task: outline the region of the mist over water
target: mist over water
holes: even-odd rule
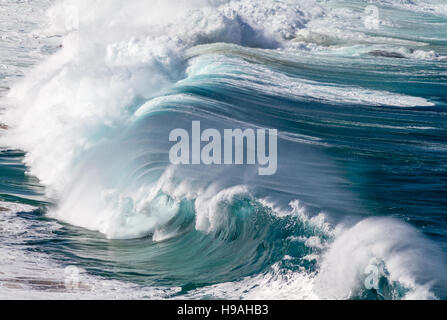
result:
[[[32,298],[37,297],[299,299],[445,299],[447,295],[446,261],[447,117],[447,33],[447,7],[440,1],[245,1],[106,1],[69,0],[65,1],[29,1],[29,12],[16,23],[15,11],[24,4],[8,1],[1,7],[4,34],[0,40],[1,56],[0,87],[7,88],[1,96],[0,175],[0,297]],[[178,127],[190,131],[192,122],[199,120],[203,129],[278,129],[278,170],[274,176],[259,176],[257,165],[173,165],[169,162],[169,133]],[[66,289],[67,266],[76,266],[78,283],[75,289]],[[13,37],[21,39],[17,47],[7,40]],[[31,57],[24,66],[22,54]]]

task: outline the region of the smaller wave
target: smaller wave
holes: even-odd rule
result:
[[[236,58],[221,56],[217,56],[209,53],[209,46],[204,46],[200,48],[195,48],[195,52],[202,50],[208,53],[204,56],[201,56],[195,59],[187,71],[189,79],[202,75],[220,75],[219,83],[251,91],[254,90],[283,98],[284,96],[299,100],[322,101],[333,104],[363,104],[377,106],[410,107],[425,106],[434,106],[435,104],[424,98],[352,86],[347,86],[337,85],[293,77],[280,73],[275,72],[264,65],[248,63]],[[232,54],[235,53],[233,49]]]
[[[376,292],[379,298],[398,299],[437,299],[432,289],[437,286],[436,281],[445,282],[445,263],[438,248],[424,238],[412,227],[396,220],[389,218],[372,218],[361,221],[349,228],[340,227],[336,232],[335,240],[323,257],[318,275],[316,279],[316,291],[322,293],[328,297],[340,299],[356,297],[365,297],[365,292],[363,280],[366,268],[371,265],[378,267],[380,279]]]
[[[388,0],[378,0],[382,5],[386,5],[398,8],[415,12],[431,14],[441,16],[447,16],[447,5],[444,1],[440,0],[402,0],[398,1]]]
[[[304,270],[294,271],[283,266],[291,259],[285,255],[282,261],[274,264],[268,272],[251,277],[247,277],[240,281],[224,283],[198,289],[186,295],[187,298],[208,297],[212,298],[235,299],[352,299],[360,298],[373,299],[438,299],[433,290],[439,285],[434,279],[446,280],[443,272],[445,266],[442,260],[433,260],[433,257],[440,257],[439,250],[421,236],[411,227],[401,222],[388,218],[372,218],[361,221],[350,227],[339,226],[332,230],[335,234],[333,241],[323,245],[316,236],[305,240],[307,246],[324,248],[321,254],[312,255],[309,259],[318,259],[318,269],[313,272]],[[367,275],[366,270],[372,266],[377,267],[377,288],[366,287]],[[301,237],[295,241],[304,241]]]

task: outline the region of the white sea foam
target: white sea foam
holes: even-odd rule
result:
[[[44,18],[46,9],[52,4],[53,0],[35,0],[30,3],[29,1],[8,1],[2,0],[0,7],[0,15],[2,18],[0,22],[1,33],[0,38],[0,97],[4,96],[12,84],[25,74],[28,69],[53,51],[55,46],[55,41],[44,36],[35,30],[47,24],[47,20]],[[3,107],[0,103],[0,112],[3,112]]]

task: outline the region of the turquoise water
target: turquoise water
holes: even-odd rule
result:
[[[138,19],[146,7],[136,0],[112,24],[101,23],[120,2],[90,7],[95,19],[81,19],[77,33],[54,24],[39,35],[44,56],[33,57],[39,67],[19,69],[27,76],[19,82],[17,71],[1,80],[15,85],[4,100],[5,110],[1,121],[10,127],[2,132],[0,160],[0,231],[0,297],[203,298],[363,299],[446,298],[447,199],[447,7],[440,1],[374,1],[380,15],[371,21],[365,9],[371,2],[360,1],[248,1],[218,2],[208,6],[183,4],[178,10],[190,10],[190,17],[164,24],[156,19],[172,9],[170,2],[159,8],[151,23]],[[201,121],[203,128],[273,128],[278,130],[278,172],[273,176],[258,176],[255,166],[170,166],[168,133],[175,128],[191,129],[191,121]],[[81,288],[68,289],[64,284],[66,266],[76,266],[80,271]],[[365,284],[367,266],[378,268],[378,286],[369,289]],[[85,1],[73,1],[80,11],[90,6]],[[126,15],[132,15],[136,22],[129,22]]]

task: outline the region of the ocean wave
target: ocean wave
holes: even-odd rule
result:
[[[334,160],[326,149],[340,141],[352,157],[353,150],[365,150],[371,136],[353,129],[387,130],[386,135],[411,135],[438,129],[427,122],[395,120],[396,107],[426,109],[435,108],[434,94],[420,96],[398,86],[402,80],[383,81],[394,74],[387,69],[396,65],[397,52],[412,61],[398,66],[413,71],[414,63],[441,63],[442,55],[425,48],[426,42],[373,34],[364,29],[352,30],[361,24],[363,11],[331,8],[314,1],[227,1],[211,0],[142,2],[110,0],[107,4],[78,0],[70,0],[52,7],[48,13],[53,24],[40,35],[61,37],[62,47],[11,88],[6,101],[8,107],[1,119],[7,126],[0,138],[1,145],[24,150],[27,173],[37,177],[55,203],[47,208],[46,217],[103,234],[107,239],[143,244],[134,255],[136,272],[149,287],[141,287],[124,282],[102,282],[115,288],[119,297],[128,297],[135,288],[135,297],[238,298],[246,299],[273,298],[344,299],[348,298],[433,299],[445,288],[442,253],[412,227],[391,218],[365,218],[364,207],[337,165],[344,160],[340,153]],[[191,118],[202,119],[209,126],[280,127],[278,137],[287,143],[283,150],[284,161],[277,178],[265,179],[255,176],[250,168],[172,168],[168,162],[166,129],[190,123]],[[31,227],[17,216],[21,211],[34,211],[33,207],[1,202],[0,207],[13,217],[0,223],[7,235],[24,235]],[[74,245],[69,256],[97,261],[105,266],[130,259],[126,255],[79,253]],[[371,266],[377,269],[377,288],[366,288],[365,270]],[[351,116],[366,110],[357,120],[346,121],[336,112],[344,107]],[[365,83],[361,73],[380,74],[379,66],[386,76]],[[92,276],[91,281],[101,295],[108,297],[98,278]],[[369,112],[384,108],[388,118],[372,116]],[[51,223],[44,227],[45,235],[61,227]],[[349,15],[356,24],[347,26],[343,21]],[[33,282],[19,282],[20,291]],[[80,19],[75,25],[66,22],[76,18],[77,11]],[[166,283],[166,273],[170,280],[168,288],[158,285]],[[418,84],[430,82],[424,77]],[[58,255],[67,248],[57,248]],[[357,137],[361,145],[352,144]]]

